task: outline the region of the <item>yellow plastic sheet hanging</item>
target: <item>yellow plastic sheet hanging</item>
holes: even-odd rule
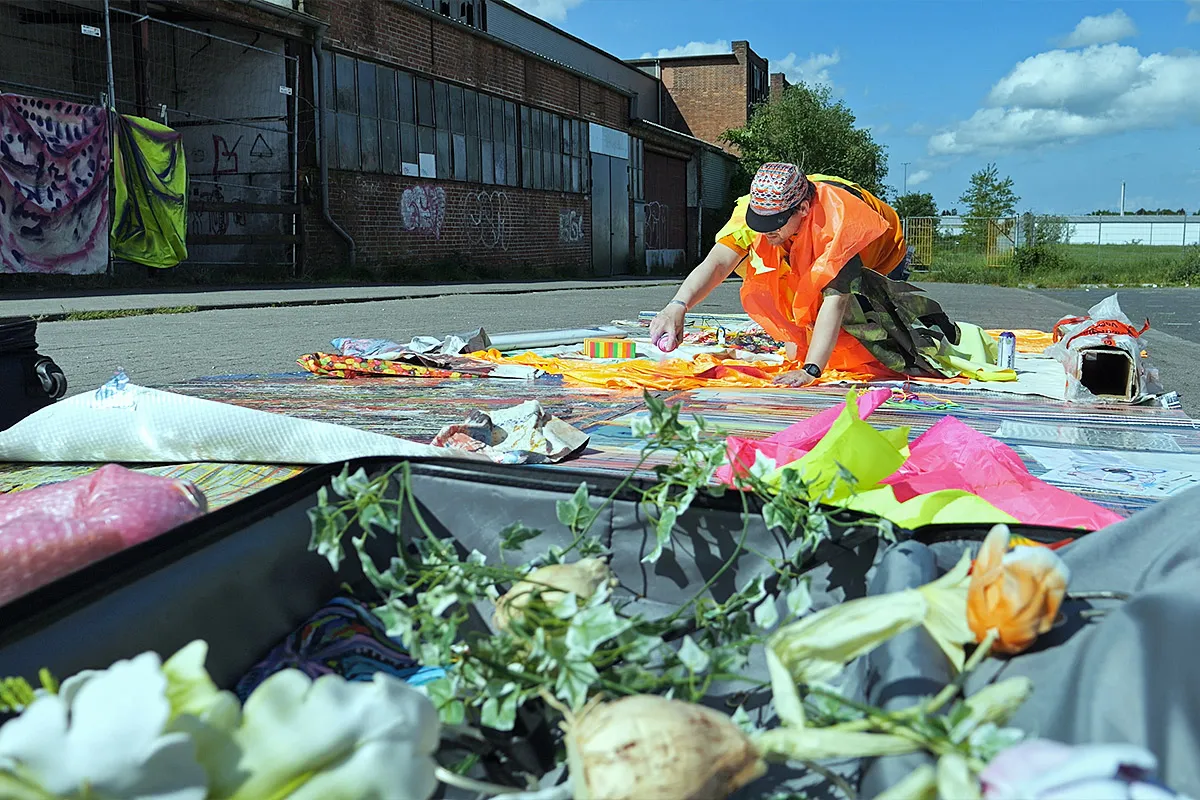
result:
[[[908,428],[904,427],[883,431],[878,430],[859,418],[856,395],[852,390],[847,396],[845,408],[830,430],[812,450],[797,461],[777,469],[777,475],[767,477],[772,483],[785,470],[797,470],[809,488],[810,499],[822,498],[828,504],[859,511],[886,519],[901,527],[912,528],[930,524],[989,524],[1018,522],[1015,518],[978,496],[963,490],[942,490],[918,496],[904,502],[897,501],[891,486],[879,484],[903,465],[908,456]]]

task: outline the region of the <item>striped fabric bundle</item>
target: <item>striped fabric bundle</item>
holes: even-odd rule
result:
[[[590,358],[633,358],[636,354],[635,342],[629,340],[594,338],[584,339],[583,348],[584,355]]]

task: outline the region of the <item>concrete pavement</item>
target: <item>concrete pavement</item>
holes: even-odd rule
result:
[[[539,281],[508,283],[470,283],[386,285],[243,287],[197,291],[193,289],[132,291],[119,294],[85,292],[47,296],[32,294],[0,300],[0,317],[17,316],[34,316],[49,321],[60,321],[74,312],[93,312],[193,307],[201,310],[328,305],[464,295],[495,294],[520,294],[577,289],[639,287],[675,284],[677,279],[627,277],[599,280],[577,281]]]
[[[202,375],[294,372],[298,355],[329,347],[329,340],[342,336],[384,337],[405,341],[413,335],[449,332],[482,326],[491,333],[599,324],[661,307],[673,294],[673,282],[640,282],[618,286],[593,283],[500,285],[501,289],[472,292],[466,287],[425,287],[426,295],[377,301],[361,295],[358,302],[314,305],[327,289],[304,290],[315,294],[286,296],[293,300],[304,299],[304,306],[217,308],[190,313],[70,322],[43,322],[39,327],[40,348],[65,368],[73,392],[91,390],[109,378],[116,367],[125,367],[134,383],[157,385]],[[926,284],[932,296],[941,302],[950,316],[992,328],[1048,328],[1063,316],[1081,313],[1103,295],[1094,293],[1085,304],[1070,303],[1042,291],[972,285]],[[1156,329],[1145,336],[1153,360],[1159,367],[1167,387],[1180,392],[1189,413],[1200,416],[1200,344]],[[718,288],[700,309],[715,312],[740,312],[737,284],[728,283]],[[1200,290],[1169,290],[1188,294],[1177,301],[1195,306]],[[1141,312],[1123,290],[1121,297],[1134,318]],[[278,295],[250,292],[258,302]],[[14,312],[0,303],[0,316]],[[104,301],[122,307],[121,298]],[[393,287],[369,287],[382,292]],[[165,305],[186,305],[178,300]]]

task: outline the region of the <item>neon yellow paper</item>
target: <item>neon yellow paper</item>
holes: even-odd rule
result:
[[[944,351],[932,357],[942,365],[956,371],[962,376],[982,381],[1008,382],[1018,380],[1015,370],[997,367],[998,353],[998,344],[994,338],[980,327],[969,323],[958,322],[959,340],[957,344],[944,343]]]
[[[884,518],[901,527],[912,528],[930,524],[983,524],[1016,523],[1020,521],[978,496],[962,490],[942,490],[915,497],[903,503],[897,501],[891,486],[881,486],[847,498],[829,501],[831,504]]]
[[[785,468],[798,471],[810,490],[810,496],[819,496],[827,492],[844,469],[854,478],[850,486],[843,481],[833,488],[833,497],[846,497],[853,492],[877,486],[882,479],[892,474],[902,466],[907,457],[901,450],[907,446],[908,428],[904,427],[881,433],[859,417],[856,392],[849,391],[845,407],[829,431],[809,452]]]
[[[849,391],[845,407],[826,435],[802,458],[777,470],[768,482],[773,484],[783,469],[798,471],[809,489],[811,498],[821,497],[833,487],[825,502],[881,517],[907,529],[932,524],[981,524],[1014,523],[1018,520],[980,497],[967,491],[947,489],[915,497],[902,503],[897,500],[891,486],[881,485],[881,481],[896,472],[906,462],[909,451],[907,426],[880,432],[859,417],[856,392]],[[835,483],[839,476],[848,474],[852,480]]]

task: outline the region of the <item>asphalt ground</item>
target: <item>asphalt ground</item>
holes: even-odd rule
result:
[[[574,284],[564,289],[543,284],[522,294],[458,291],[389,301],[361,298],[359,302],[271,307],[271,292],[238,298],[248,304],[261,301],[262,307],[221,308],[182,314],[164,314],[96,320],[42,322],[38,334],[41,352],[55,359],[66,370],[72,393],[96,388],[122,366],[135,384],[154,386],[198,376],[237,374],[266,374],[298,371],[297,356],[329,347],[330,340],[339,337],[382,337],[404,342],[415,335],[448,333],[482,326],[490,333],[574,327],[632,318],[640,311],[660,308],[673,294],[672,286],[642,283],[611,288]],[[1200,415],[1200,289],[1140,290],[1120,290],[1121,307],[1136,321],[1149,315],[1154,326],[1144,339],[1168,389],[1178,390],[1189,413]],[[923,285],[951,317],[991,328],[1035,328],[1047,330],[1063,316],[1081,314],[1107,294],[1102,290],[1050,291],[936,283]],[[720,286],[698,310],[735,313],[741,311],[736,282]],[[102,306],[120,308],[120,298],[109,298]]]

